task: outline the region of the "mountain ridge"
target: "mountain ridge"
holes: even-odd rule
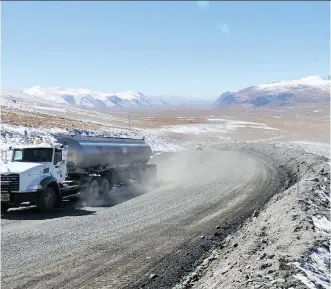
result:
[[[50,87],[33,86],[35,87],[27,88],[21,90],[7,89],[2,89],[2,95],[20,99],[31,99],[31,101],[43,102],[45,101],[60,105],[81,106],[95,108],[119,107],[152,106],[175,105],[181,105],[190,99],[188,98],[170,95],[155,96],[148,96],[141,92],[131,91],[131,90],[113,93],[111,92],[103,92],[87,89],[77,88],[79,89],[66,88],[56,87],[58,86]]]
[[[330,99],[330,76],[325,77],[317,75],[313,76],[310,76],[295,80],[271,82],[248,87],[235,92],[225,91],[214,103],[215,106],[224,106],[236,104],[247,105],[252,105],[256,107],[270,105],[284,105],[292,103],[303,103],[324,102],[328,102]]]

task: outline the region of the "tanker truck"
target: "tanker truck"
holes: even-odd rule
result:
[[[46,142],[38,138],[31,144],[18,145],[10,148],[12,155],[11,159],[8,163],[1,165],[1,208],[3,212],[27,202],[35,205],[43,212],[53,212],[60,204],[62,199],[74,196],[79,196],[85,200],[96,199],[107,195],[115,185],[125,184],[130,180],[134,180],[140,183],[153,183],[156,179],[156,165],[148,164],[152,151],[149,145],[142,139],[99,137],[62,135],[58,135],[55,142]]]

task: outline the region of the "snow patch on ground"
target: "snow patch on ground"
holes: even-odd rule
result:
[[[330,277],[329,266],[331,258],[330,250],[320,247],[313,251],[313,252],[309,257],[309,263],[302,266],[298,263],[293,264],[303,273],[299,273],[293,276],[298,279],[303,283],[309,288],[327,288],[325,289],[331,288],[330,283]]]
[[[318,246],[312,249],[310,253],[306,262],[302,264],[295,262],[294,264],[301,272],[293,276],[299,280],[309,288],[324,288],[329,289],[331,288],[330,279],[330,264],[331,260],[330,245],[330,241],[322,246]],[[316,215],[311,217],[312,221],[313,221],[315,233],[320,236],[324,236],[328,240],[330,240],[331,226],[331,222],[327,219],[325,215]],[[321,204],[325,204],[328,208],[330,205],[330,190],[323,186],[322,188],[315,191],[318,197],[313,199],[313,203],[316,207],[317,211],[321,211]]]
[[[208,123],[195,124],[181,125],[173,125],[163,126],[161,129],[162,132],[172,132],[185,134],[198,135],[208,133],[222,133],[224,134],[235,131],[239,128],[249,128],[267,130],[272,130],[276,131],[277,129],[269,126],[263,123],[259,123],[242,121],[238,121],[230,120],[219,118],[210,118]]]
[[[62,112],[68,112],[68,109],[63,107],[57,107],[53,106],[55,107],[43,106],[31,105],[31,109],[32,108],[39,110],[53,111]]]
[[[223,133],[227,133],[227,130],[225,129],[221,126],[213,126],[202,124],[194,124],[190,125],[173,125],[165,126],[160,129],[161,132],[172,132],[184,134],[198,135],[206,133],[214,133],[218,132]]]
[[[321,216],[317,215],[319,216],[313,216],[312,219],[315,227],[318,232],[322,234],[326,234],[330,233],[331,228],[331,224],[329,220],[327,220],[325,216]]]

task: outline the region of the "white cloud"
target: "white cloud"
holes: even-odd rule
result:
[[[222,33],[229,33],[230,31],[229,26],[227,24],[223,23],[219,25],[219,27]]]
[[[196,1],[196,3],[199,8],[206,9],[209,7],[209,1]]]

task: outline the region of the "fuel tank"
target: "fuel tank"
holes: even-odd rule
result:
[[[74,136],[65,135],[57,136],[57,142],[68,145],[68,154],[67,158],[68,164],[68,172],[77,172],[81,170],[92,170],[97,167],[124,167],[139,163],[147,163],[152,155],[151,147],[146,143],[144,139],[115,138],[107,137]]]

